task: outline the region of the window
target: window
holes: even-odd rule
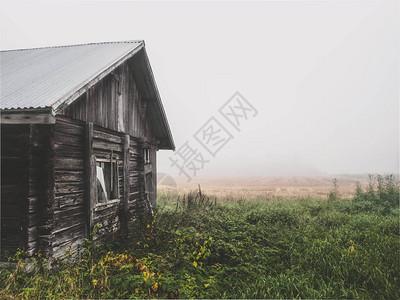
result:
[[[144,149],[144,162],[145,164],[149,164],[150,162],[150,150],[148,149]]]
[[[118,169],[116,160],[96,160],[97,192],[97,203],[105,203],[111,200],[117,199],[119,198],[118,177]]]

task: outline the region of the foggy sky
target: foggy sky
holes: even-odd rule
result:
[[[399,5],[394,1],[352,1],[210,2],[137,2],[97,1],[77,2],[1,2],[0,19],[0,46],[2,50],[9,49],[123,40],[144,39],[152,67],[177,148],[188,142],[209,161],[196,176],[245,176],[399,172],[399,33],[398,29]],[[214,157],[210,156],[192,136],[214,115],[234,137]],[[240,125],[240,132],[230,127],[217,110],[238,90],[259,113]],[[172,151],[159,151],[158,170],[176,177],[178,169],[170,166]]]

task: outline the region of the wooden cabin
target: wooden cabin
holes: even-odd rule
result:
[[[99,235],[112,234],[133,222],[156,204],[156,152],[161,149],[174,150],[174,143],[149,62],[143,41],[116,42],[5,51],[1,52],[1,254],[3,260],[20,249],[26,250],[29,256],[40,250],[47,258],[60,258],[72,245],[75,250],[89,235],[97,223]]]

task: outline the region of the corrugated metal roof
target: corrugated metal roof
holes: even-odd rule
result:
[[[1,78],[1,109],[34,108],[51,107],[55,110],[60,105],[72,97],[96,78],[116,67],[120,63],[144,47],[144,41],[126,41],[124,42],[116,42],[54,47],[4,51],[0,52]]]

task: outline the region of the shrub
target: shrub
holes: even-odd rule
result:
[[[355,211],[366,212],[372,211],[384,214],[384,215],[393,214],[398,214],[399,210],[399,182],[394,175],[388,175],[384,176],[380,175],[370,175],[368,185],[365,191],[361,188],[361,186],[358,182],[356,185],[355,197],[353,199],[354,207]]]

